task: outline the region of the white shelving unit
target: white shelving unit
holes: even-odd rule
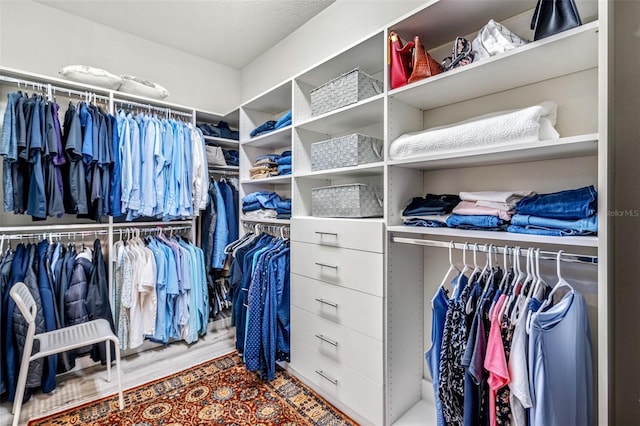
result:
[[[594,185],[599,193],[598,211],[607,212],[610,187],[608,107],[610,5],[592,0],[577,2],[584,25],[496,56],[393,90],[388,89],[386,39],[392,28],[406,41],[420,34],[432,56],[439,60],[449,55],[453,40],[461,34],[469,40],[492,18],[525,38],[533,38],[529,26],[535,0],[516,2],[489,0],[465,3],[464,14],[455,0],[433,1],[319,63],[252,101],[252,111],[259,106],[267,112],[249,122],[255,127],[259,120],[271,119],[284,110],[283,104],[269,109],[272,101],[288,99],[290,86],[294,118],[291,133],[286,129],[249,140],[242,138],[241,147],[251,156],[288,146],[278,138],[283,133],[293,152],[291,239],[296,247],[292,254],[292,360],[288,368],[331,402],[363,424],[406,425],[434,424],[436,413],[432,386],[423,353],[429,346],[431,310],[427,303],[448,266],[442,248],[391,242],[394,236],[442,241],[473,242],[569,251],[598,257],[597,304],[591,306],[593,353],[598,362],[597,408],[598,424],[606,424],[609,413],[609,291],[609,222],[605,214],[599,215],[599,235],[590,237],[550,237],[513,233],[402,226],[401,212],[413,198],[430,193],[457,193],[461,191],[527,189],[542,193]],[[485,146],[462,151],[432,152],[416,158],[389,159],[389,145],[402,134],[453,123],[486,113],[530,106],[550,99],[559,106],[556,127],[561,138],[534,143]],[[357,307],[345,306],[355,288],[363,304],[381,301],[380,310],[368,310],[368,322],[382,321],[382,357],[375,350],[365,361],[379,360],[383,378],[362,375],[344,352],[328,350],[306,334],[324,330],[342,336],[341,331],[325,320],[346,324],[342,316]],[[314,188],[355,182],[368,183],[384,188],[385,213],[382,218],[352,219],[312,217],[311,193]],[[311,144],[357,132],[385,140],[385,155],[381,162],[314,172],[311,168]],[[311,115],[310,92],[315,88],[356,67],[386,84],[385,93],[315,116]],[[360,279],[348,279],[350,263],[369,271],[378,260],[383,263],[382,281],[368,276],[368,286]],[[305,293],[340,306],[340,313],[326,306],[304,298]],[[263,183],[244,180],[243,186],[259,187]],[[276,180],[264,179],[274,189]]]
[[[490,146],[454,152],[433,152],[419,158],[388,159],[386,163],[386,221],[388,234],[386,264],[386,392],[385,425],[436,424],[433,390],[423,353],[430,347],[431,313],[429,302],[448,267],[445,249],[391,242],[393,236],[442,241],[471,242],[560,250],[598,256],[597,303],[591,307],[593,353],[600,379],[594,393],[597,405],[598,424],[606,424],[609,413],[608,391],[609,361],[608,312],[609,274],[607,261],[609,223],[605,213],[599,214],[599,234],[593,237],[551,237],[514,233],[402,226],[401,212],[412,199],[427,194],[456,194],[461,191],[528,189],[543,193],[594,185],[599,193],[598,212],[607,212],[611,171],[606,161],[609,150],[607,72],[608,5],[602,2],[578,2],[584,25],[496,56],[387,92],[386,149],[400,135],[456,122],[486,113],[529,106],[549,99],[558,105],[557,129],[561,139],[529,144]],[[430,43],[427,47],[436,59],[446,55],[456,36],[464,35],[471,41],[490,16],[524,38],[530,37],[528,26],[535,2],[476,1],[464,14],[453,12],[456,1],[442,0],[430,4],[388,26],[406,40],[417,34]]]
[[[253,192],[266,191],[276,192],[281,198],[291,198],[292,175],[285,175],[251,179],[250,170],[254,165],[256,158],[262,155],[277,154],[292,150],[292,126],[288,126],[252,137],[251,132],[256,128],[267,121],[272,120],[276,121],[287,112],[292,110],[292,81],[287,81],[243,104],[240,108],[240,201],[239,211],[242,211],[242,198]],[[290,220],[276,219],[254,220],[240,219],[244,222],[261,223],[275,225],[288,225]]]

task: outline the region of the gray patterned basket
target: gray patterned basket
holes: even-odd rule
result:
[[[310,91],[311,111],[312,116],[321,114],[349,105],[378,94],[382,93],[382,82],[375,79],[359,69],[356,68]]]
[[[375,188],[367,184],[351,184],[323,187],[312,189],[312,216],[321,217],[378,217],[383,215],[383,203],[381,197],[377,195],[382,193],[379,188]]]
[[[382,161],[382,149],[383,141],[363,134],[354,133],[349,135],[339,137],[324,141],[313,143],[311,146],[311,169],[313,171],[344,167],[354,166]]]

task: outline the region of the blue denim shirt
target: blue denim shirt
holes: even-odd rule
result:
[[[47,208],[44,177],[42,162],[42,152],[44,148],[44,136],[43,132],[44,124],[44,105],[41,99],[37,97],[31,100],[35,102],[30,123],[30,130],[28,133],[28,145],[29,161],[32,165],[28,193],[27,214],[36,218],[45,219],[47,215]]]
[[[142,147],[141,152],[141,200],[140,215],[149,217],[153,216],[156,209],[155,176],[155,165],[154,152],[157,141],[160,137],[153,119],[148,116],[144,116],[141,120],[142,124],[145,128],[145,132],[144,140],[141,140]]]
[[[228,242],[228,238],[229,234],[224,196],[219,182],[213,182],[216,190],[216,197],[217,215],[215,232],[214,237],[214,247],[213,258],[211,267],[214,269],[223,269],[226,258],[226,254],[223,252]]]
[[[180,210],[180,216],[184,218],[189,217],[193,215],[193,200],[192,196],[193,180],[193,171],[192,164],[194,159],[191,135],[191,128],[188,126],[183,124],[183,178],[181,187]]]
[[[137,216],[137,212],[139,211],[141,202],[140,197],[140,190],[142,161],[141,144],[140,140],[141,136],[140,128],[138,123],[131,114],[128,114],[127,118],[129,122],[131,139],[131,168],[132,172],[131,191],[129,197],[127,216],[127,220],[131,220]]]
[[[154,140],[154,149],[153,153],[154,161],[154,180],[156,196],[155,208],[153,214],[154,216],[158,216],[162,214],[164,208],[165,190],[165,176],[164,172],[165,168],[165,158],[163,152],[163,146],[165,135],[165,127],[163,123],[157,119],[153,119],[153,123],[155,127],[156,137]]]

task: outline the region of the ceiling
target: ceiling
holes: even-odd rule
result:
[[[268,50],[334,2],[334,0],[85,0],[35,0],[40,3],[173,48],[237,69],[241,69]]]

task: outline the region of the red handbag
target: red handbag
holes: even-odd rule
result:
[[[391,88],[394,89],[406,85],[410,75],[411,75],[411,50],[414,46],[414,42],[410,41],[404,46],[398,35],[393,31],[389,31],[389,56],[390,74]]]

